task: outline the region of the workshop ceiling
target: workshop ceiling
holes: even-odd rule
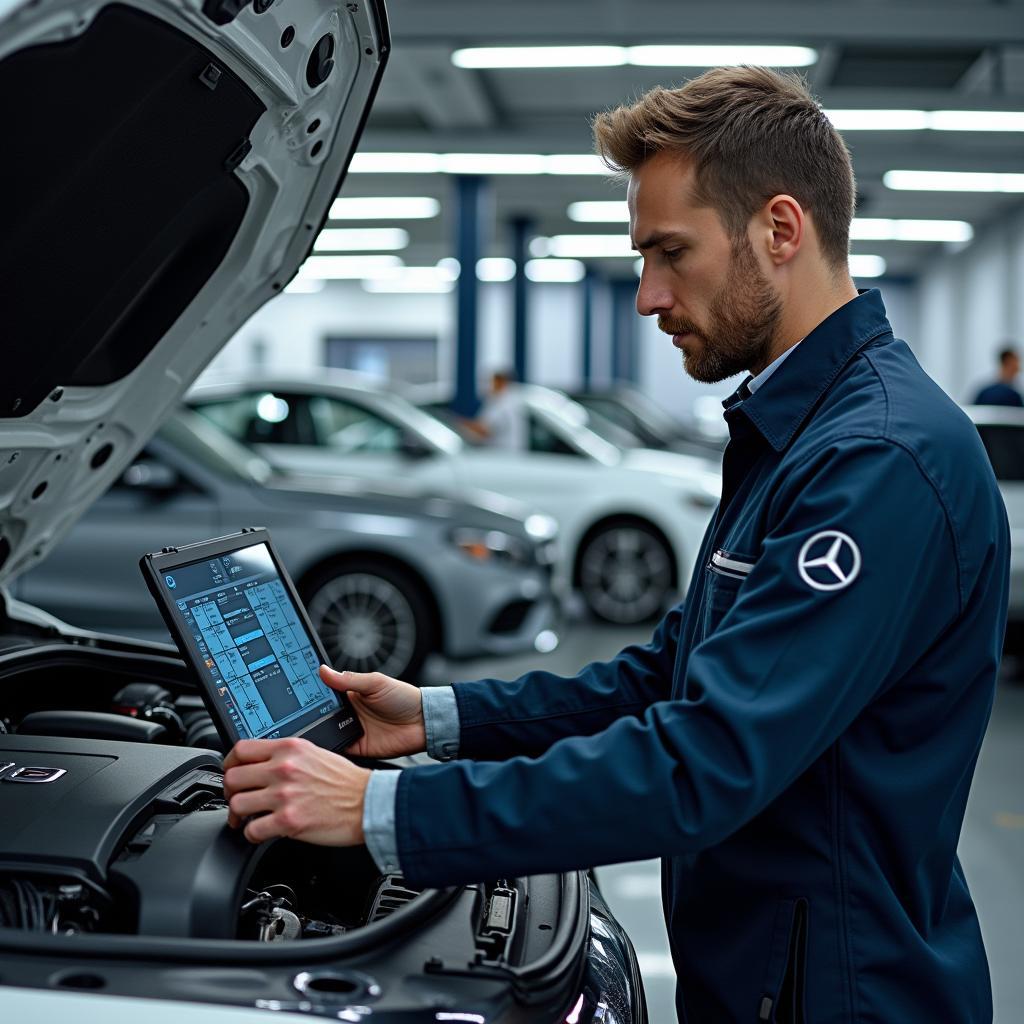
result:
[[[873,0],[807,0],[778,3],[576,0],[430,0],[388,0],[394,51],[359,152],[411,153],[590,154],[590,120],[595,112],[624,102],[657,84],[677,84],[700,73],[700,68],[624,66],[568,68],[464,68],[453,65],[452,53],[462,47],[679,44],[788,44],[815,48],[818,60],[802,70],[827,110],[1024,111],[1024,2]],[[1024,201],[1022,192],[898,191],[885,186],[882,175],[894,169],[1024,173],[1024,124],[1011,131],[855,130],[843,132],[854,157],[860,200],[858,216],[877,218],[943,218],[969,221],[977,233]],[[488,254],[510,255],[509,221],[528,217],[538,235],[626,232],[625,223],[574,223],[566,213],[572,201],[622,199],[624,187],[599,175],[496,175],[492,178],[495,222]],[[441,216],[428,220],[392,221],[410,232],[410,245],[400,254],[407,265],[429,264],[452,254],[451,197],[455,178],[445,173],[351,173],[344,187],[344,196],[433,196],[442,202]],[[883,255],[892,276],[914,276],[944,243],[856,241],[851,251]],[[611,276],[630,276],[630,259],[593,261]]]

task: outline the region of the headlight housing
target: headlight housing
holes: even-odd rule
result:
[[[470,527],[459,527],[451,532],[451,541],[462,552],[479,563],[500,563],[526,566],[536,563],[534,547],[526,538],[519,538],[499,530],[488,530]]]
[[[552,516],[535,512],[526,518],[524,525],[527,534],[536,541],[552,541],[558,534],[558,523]]]
[[[720,475],[709,473],[702,475],[696,485],[688,489],[684,495],[684,504],[689,507],[704,511],[712,510],[719,504],[721,496],[722,482]]]

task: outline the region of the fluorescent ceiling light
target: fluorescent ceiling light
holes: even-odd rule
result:
[[[335,199],[330,208],[329,220],[344,220],[429,219],[437,216],[440,210],[440,202],[432,197],[403,196],[405,197],[347,197]]]
[[[856,240],[884,240],[932,242],[936,241],[955,242],[967,242],[973,238],[973,228],[968,222],[957,220],[855,218],[851,225],[850,238]]]
[[[540,68],[617,66],[625,63],[625,48],[620,46],[512,46],[465,48],[454,51],[451,56],[452,64],[462,68]]]
[[[668,67],[707,67],[748,64],[776,67],[803,67],[816,63],[817,51],[806,47],[765,45],[684,45],[582,46],[524,46],[463,48],[453,52],[451,59],[454,65],[464,68],[560,68],[634,65]]]
[[[881,277],[886,271],[886,260],[880,256],[874,255],[850,255],[848,259],[849,269],[851,276],[857,278]]]
[[[457,279],[460,275],[461,268],[458,259],[451,257],[445,257],[438,261],[436,265],[437,270],[446,275],[448,279],[453,281]]]
[[[840,131],[855,131],[859,130],[876,131],[896,130],[901,131],[910,131],[919,130],[929,127],[928,113],[921,110],[899,109],[845,109],[823,111],[835,128]]]
[[[344,255],[340,256],[314,255],[307,258],[299,269],[298,276],[302,278],[313,278],[322,280],[339,279],[358,279],[387,272],[403,265],[399,257],[391,255]]]
[[[798,46],[770,45],[642,45],[627,48],[627,63],[632,65],[666,67],[704,67],[735,66],[748,64],[772,67],[805,67],[814,64],[819,56],[814,49]]]
[[[476,265],[476,275],[478,280],[482,282],[505,282],[513,279],[515,275],[515,261],[508,258],[491,257],[479,259]]]
[[[635,257],[629,236],[624,232],[615,234],[575,235],[568,234],[553,236],[549,238],[536,238],[531,242],[530,249],[532,255],[540,257],[546,256],[575,258],[606,257]]]
[[[582,262],[572,259],[534,259],[527,262],[525,268],[526,277],[532,282],[545,283],[571,283],[580,281],[585,275],[586,268]]]
[[[946,171],[890,170],[884,174],[883,181],[886,187],[895,190],[950,191],[1012,193],[1024,192],[1024,173],[968,172]]]
[[[554,175],[600,175],[607,176],[612,173],[606,164],[596,154],[556,154],[545,157],[545,172]]]
[[[400,228],[345,229],[329,228],[321,231],[314,242],[314,251],[320,252],[341,251],[367,251],[394,250],[407,248],[409,241],[409,233]]]
[[[353,155],[349,168],[352,173],[437,173],[441,170],[439,154],[412,152],[360,152]]]
[[[545,173],[544,157],[537,154],[452,153],[441,155],[442,172],[450,174],[490,175],[497,174],[516,174],[533,175]]]
[[[831,109],[823,111],[838,131],[914,131],[927,129],[943,131],[1004,132],[1024,131],[1024,111],[992,111],[946,110],[930,111],[911,109]]]
[[[444,293],[452,290],[457,273],[453,273],[451,266],[440,263],[434,266],[404,266],[384,268],[375,273],[364,275],[363,288],[370,292],[393,293]]]
[[[569,219],[578,222],[606,223],[621,222],[628,222],[629,218],[628,207],[626,201],[579,201],[570,204],[567,211]]]
[[[974,111],[940,110],[932,113],[930,127],[935,130],[950,131],[984,131],[989,132],[1024,131],[1024,111]]]
[[[608,175],[612,173],[596,154],[543,154],[453,153],[445,154],[410,152],[391,152],[387,153],[359,153],[354,156],[350,168],[351,173],[468,174],[493,175]]]
[[[325,281],[320,279],[296,277],[284,288],[284,293],[289,294],[313,294],[322,290],[325,285]]]
[[[371,293],[400,294],[442,294],[452,291],[454,284],[450,281],[439,279],[400,278],[392,280],[377,278],[372,278],[361,281],[363,289]]]

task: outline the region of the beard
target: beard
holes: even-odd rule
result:
[[[658,316],[658,328],[669,335],[693,334],[701,344],[696,351],[683,352],[683,370],[695,380],[705,383],[717,383],[767,361],[781,315],[781,301],[760,269],[749,240],[744,236],[733,246],[727,279],[710,302],[706,326],[701,326],[688,319]]]

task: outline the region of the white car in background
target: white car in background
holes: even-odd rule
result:
[[[273,464],[304,473],[340,474],[382,480],[400,477],[439,488],[483,488],[524,500],[559,520],[561,553],[555,571],[555,588],[579,590],[589,610],[603,620],[627,625],[656,617],[688,585],[692,562],[721,491],[720,471],[703,459],[671,453],[619,448],[587,427],[588,412],[559,393],[532,385],[518,388],[529,424],[529,452],[510,452],[468,445],[455,431],[380,384],[346,371],[324,371],[304,377],[250,376],[197,386],[188,396],[189,403],[235,437],[254,446]]]
[[[1011,533],[1010,581],[1008,619],[1005,650],[1019,660],[1018,669],[1024,669],[1024,409],[995,406],[967,406],[964,410],[976,425],[989,456],[1006,506]]]

